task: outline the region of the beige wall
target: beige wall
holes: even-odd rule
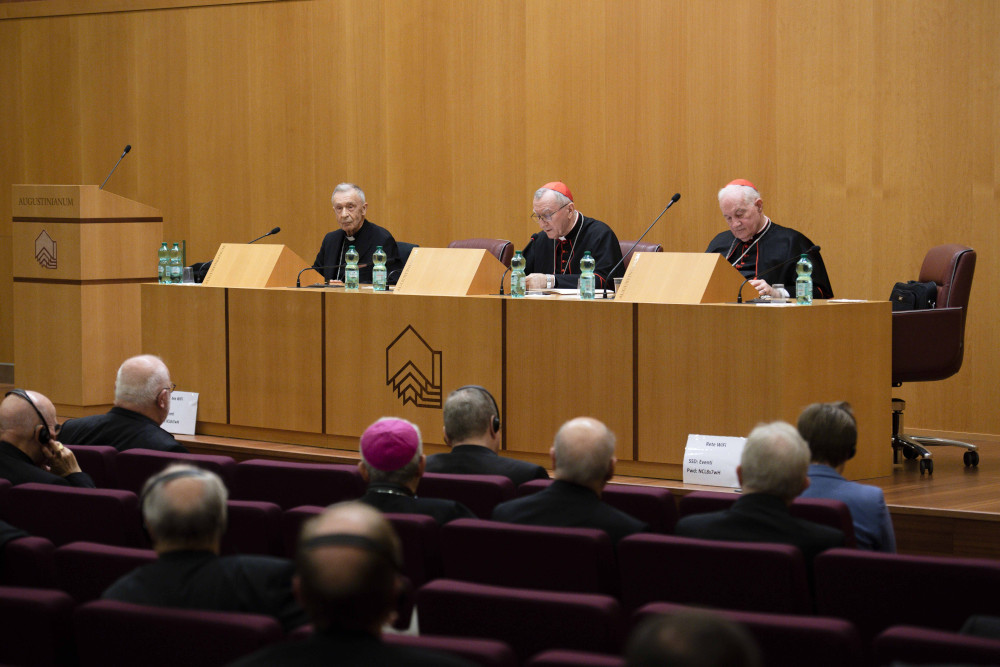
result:
[[[670,251],[700,251],[723,226],[714,192],[732,177],[749,177],[762,189],[767,213],[820,243],[838,297],[886,298],[894,281],[914,278],[928,245],[963,241],[979,250],[978,282],[973,290],[965,368],[950,381],[905,387],[909,426],[1000,435],[995,378],[1000,366],[993,324],[1000,308],[988,281],[997,268],[995,215],[1000,197],[1000,85],[1000,4],[992,0],[718,0],[310,0],[240,4],[146,0],[135,4],[141,11],[115,11],[122,2],[52,0],[0,5],[0,37],[0,253],[10,253],[10,183],[100,183],[127,142],[134,146],[107,189],[163,210],[166,237],[188,239],[190,260],[209,259],[221,241],[245,241],[281,224],[279,240],[309,260],[332,223],[328,199],[334,183],[351,179],[367,189],[370,219],[391,229],[397,238],[431,247],[467,236],[499,236],[523,244],[530,232],[530,195],[540,184],[559,177],[572,185],[580,210],[611,223],[621,238],[636,238],[676,190],[684,196],[650,235]],[[0,362],[13,359],[10,260],[0,259]],[[752,355],[780,353],[780,343],[746,333],[734,339]]]

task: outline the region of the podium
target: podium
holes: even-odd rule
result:
[[[633,257],[615,299],[619,302],[639,303],[682,304],[734,303],[745,279],[725,258],[716,253],[689,253],[664,252],[660,253],[636,253]]]
[[[437,296],[499,295],[507,268],[488,251],[481,249],[443,248],[413,248],[395,287],[395,294]]]
[[[295,285],[300,271],[305,283],[323,282],[323,278],[316,270],[302,271],[311,265],[285,246],[281,244],[240,244],[222,243],[219,248],[205,277],[203,285],[211,287],[291,287]]]
[[[12,186],[13,307],[15,380],[18,386],[42,392],[59,406],[91,406],[112,404],[116,370],[124,359],[141,352],[140,283],[157,280],[157,249],[162,240],[162,213],[153,207],[101,190],[95,185],[16,185]]]

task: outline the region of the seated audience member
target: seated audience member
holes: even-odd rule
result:
[[[426,472],[443,473],[499,475],[507,477],[516,485],[535,479],[548,479],[548,473],[541,466],[527,462],[499,456],[501,441],[499,412],[494,398],[485,388],[473,385],[457,389],[449,395],[443,407],[444,437],[445,443],[451,448],[451,452],[435,454],[427,458]]]
[[[802,497],[827,498],[843,501],[850,509],[858,548],[892,553],[896,551],[893,525],[881,488],[845,480],[842,474],[846,462],[856,454],[857,434],[856,422],[849,404],[841,403],[816,403],[809,406],[800,414],[797,425],[800,435],[807,441],[811,454],[811,463],[808,469],[809,487],[802,493]]]
[[[763,203],[759,193],[750,181],[738,178],[728,184],[718,192],[719,207],[730,229],[712,238],[706,252],[722,254],[749,282],[760,296],[780,296],[771,284],[784,284],[786,292],[791,288],[793,293],[797,275],[795,262],[791,260],[808,251],[813,245],[812,241],[796,230],[775,224],[762,211]],[[808,255],[813,264],[813,298],[830,299],[833,293],[822,257],[818,251]],[[780,269],[775,268],[787,261],[787,265]]]
[[[381,639],[382,626],[392,622],[399,596],[403,593],[404,584],[400,572],[402,557],[399,541],[391,525],[378,511],[361,502],[343,502],[331,506],[303,526],[296,557],[295,592],[316,630],[305,640],[274,644],[232,664],[240,667],[271,666],[350,666],[381,667],[458,666],[471,664],[453,656],[383,643]]]
[[[163,361],[152,355],[140,355],[126,360],[120,367],[116,376],[114,405],[108,413],[68,420],[65,424],[62,436],[67,444],[112,446],[121,451],[136,448],[186,453],[187,449],[160,426],[170,413],[170,397],[174,387],[170,379],[169,371]]]
[[[331,197],[332,206],[340,228],[326,234],[312,266],[323,275],[326,281],[334,280],[343,281],[345,276],[345,254],[352,244],[359,255],[359,282],[372,283],[373,255],[379,245],[387,256],[386,267],[391,283],[402,268],[397,244],[390,232],[366,219],[367,204],[365,194],[359,186],[349,183],[340,183],[335,188]]]
[[[595,288],[601,289],[615,277],[624,275],[623,264],[616,267],[622,257],[620,244],[613,230],[605,222],[584,216],[576,209],[572,193],[564,182],[549,182],[534,193],[532,218],[541,226],[541,231],[533,234],[523,251],[526,262],[526,287],[533,290],[552,288],[577,288],[581,274],[580,261],[588,250],[595,261]],[[609,275],[614,268],[614,276]]]
[[[613,477],[616,460],[614,453],[615,437],[602,422],[591,418],[581,417],[566,422],[558,431],[550,452],[554,469],[554,482],[542,491],[497,505],[493,513],[493,520],[511,523],[546,526],[598,528],[608,533],[614,543],[628,535],[649,530],[647,524],[603,502],[600,497],[605,485]]]
[[[60,426],[56,420],[56,412],[51,400],[38,392],[15,389],[7,393],[0,406],[0,477],[16,485],[32,482],[90,488],[95,486],[91,478],[82,471],[73,452],[54,439],[60,434]]]
[[[788,505],[810,484],[807,475],[809,451],[805,442],[792,426],[782,421],[759,425],[748,435],[737,472],[744,494],[729,508],[721,511],[685,516],[676,523],[675,535],[706,539],[790,544],[799,547],[808,564],[819,553],[827,549],[843,545],[844,535],[840,530],[791,516]]]
[[[274,616],[289,630],[306,623],[305,613],[295,600],[292,589],[293,564],[288,559],[257,555],[219,556],[220,545],[227,523],[227,489],[216,474],[191,465],[174,464],[147,480],[140,500],[144,521],[158,556],[157,561],[140,567],[119,579],[104,592],[103,598],[138,604],[166,607],[254,613]]]
[[[673,615],[653,616],[640,623],[629,637],[625,651],[626,667],[760,667],[762,663],[759,647],[745,627],[706,611],[692,611]]]
[[[361,437],[359,471],[368,485],[367,491],[360,500],[384,512],[429,515],[442,524],[458,518],[475,518],[474,513],[458,501],[432,498],[420,498],[415,495],[426,464],[420,433],[416,425],[402,419],[383,417],[368,427]]]

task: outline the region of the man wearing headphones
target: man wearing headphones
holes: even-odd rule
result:
[[[482,386],[468,385],[455,390],[447,398],[443,407],[444,439],[452,451],[433,455],[427,458],[426,471],[432,473],[501,475],[510,478],[515,486],[534,479],[546,479],[550,476],[543,467],[528,462],[498,456],[501,443],[499,410],[492,394]]]
[[[305,613],[295,600],[292,590],[293,565],[288,559],[259,555],[240,555],[220,556],[221,540],[227,525],[227,490],[219,477],[211,472],[191,465],[175,464],[146,480],[140,500],[143,519],[158,556],[156,561],[137,568],[114,583],[102,594],[104,599],[154,606],[264,614],[276,617],[287,631],[306,623]]]
[[[233,664],[239,667],[284,665],[309,666],[353,665],[407,667],[430,666],[453,667],[472,664],[453,656],[381,642],[382,628],[392,621],[404,584],[401,574],[402,551],[399,540],[391,525],[380,512],[363,503],[350,501],[332,505],[303,526],[297,550],[294,584],[296,594],[314,626],[315,632],[306,640],[274,644]]]
[[[95,486],[91,478],[82,471],[72,451],[62,445],[56,438],[60,431],[60,425],[56,421],[56,412],[51,400],[38,392],[15,389],[7,393],[0,406],[0,478],[6,479],[15,485],[32,482],[90,488]]]
[[[845,402],[811,404],[800,414],[797,425],[800,435],[807,441],[811,454],[811,463],[808,468],[810,486],[802,493],[802,497],[826,498],[843,501],[850,509],[858,548],[895,554],[896,548],[892,520],[887,508],[882,489],[846,480],[842,475],[846,462],[856,454],[857,429],[851,406]]]

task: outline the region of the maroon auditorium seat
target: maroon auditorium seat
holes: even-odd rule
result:
[[[340,501],[357,499],[364,493],[365,485],[355,465],[302,463],[254,459],[241,462],[235,466],[235,479],[232,488],[232,498],[242,500],[261,500],[275,503],[285,510],[306,505],[326,506]]]
[[[496,475],[475,475],[435,473],[425,473],[420,480],[416,494],[423,497],[446,499],[460,502],[467,507],[479,518],[490,519],[495,505],[514,498],[516,489],[512,481],[507,477]]]
[[[78,606],[73,615],[73,626],[81,667],[104,667],[108,665],[139,664],[150,667],[182,665],[186,667],[218,667],[282,639],[284,635],[280,624],[274,617],[242,613],[150,607],[109,600],[101,600]]]
[[[494,585],[543,590],[617,595],[617,575],[613,546],[607,533],[598,529],[530,526],[475,519],[458,519],[441,527],[441,549],[444,578]]]
[[[0,665],[73,665],[72,613],[75,604],[70,596],[63,591],[0,586]]]
[[[622,589],[622,601],[626,609],[633,610],[647,603],[659,601],[684,603],[739,610],[785,613],[812,613],[812,602],[807,581],[805,562],[798,548],[790,545],[706,540],[665,535],[635,534],[622,539],[618,545],[618,558]]]
[[[35,536],[26,536],[8,542],[4,549],[2,560],[3,567],[0,573],[0,585],[40,588],[55,588],[56,584],[54,555],[55,547],[49,539]]]
[[[5,512],[7,521],[31,534],[48,538],[57,546],[76,541],[87,541],[124,546],[143,547],[147,542],[142,530],[137,497],[133,492],[116,489],[97,489],[57,486],[39,483],[28,483],[16,486],[8,491]]]
[[[97,488],[117,488],[117,479],[115,463],[118,452],[114,447],[99,445],[72,445],[68,448],[73,452],[82,471],[89,475]]]
[[[57,548],[54,554],[56,581],[59,588],[72,596],[76,602],[81,604],[100,598],[104,591],[121,577],[140,566],[155,561],[157,557],[156,552],[150,549],[141,549],[85,542],[74,542]]]
[[[525,663],[525,667],[625,667],[625,659],[617,655],[602,654],[570,650],[548,650],[534,656]]]
[[[172,464],[177,463],[197,466],[216,473],[228,488],[232,489],[233,472],[236,466],[235,460],[227,456],[167,452],[138,449],[129,449],[116,455],[115,464],[119,488],[128,490],[139,495],[147,479]]]
[[[463,637],[450,637],[425,635],[383,634],[384,643],[435,651],[459,656],[484,667],[517,667],[518,664],[513,651],[505,642],[489,639],[478,639]]]
[[[677,510],[673,495],[669,489],[658,487],[616,483],[611,483],[606,485],[602,493],[602,499],[608,504],[648,524],[652,532],[663,533],[671,533],[677,520]],[[518,487],[517,494],[519,498],[542,490],[552,483],[552,479],[539,479],[523,483]]]
[[[272,502],[229,500],[227,504],[227,528],[222,540],[221,549],[222,554],[255,554],[275,556],[283,556],[285,552],[282,536],[282,527],[283,513],[280,507]]]
[[[961,634],[953,632],[912,626],[893,626],[879,634],[874,641],[874,656],[878,665],[896,664],[981,665],[1000,665],[1000,640]]]

